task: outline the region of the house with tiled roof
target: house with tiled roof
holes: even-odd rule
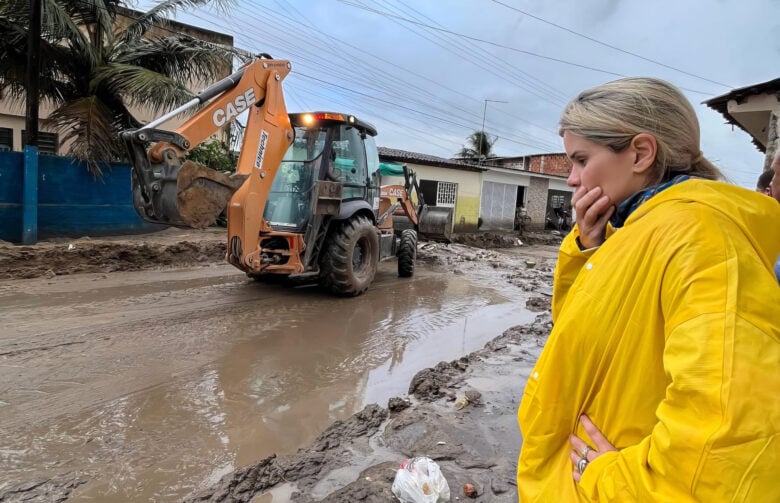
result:
[[[572,165],[565,154],[558,153],[487,159],[485,163],[479,164],[461,159],[449,159],[416,152],[380,147],[379,156],[381,161],[406,165],[416,173],[424,199],[428,204],[451,207],[454,211],[453,232],[497,231],[511,231],[516,228],[518,215],[523,207],[530,220],[528,228],[539,229],[545,228],[548,216],[552,217],[555,207],[570,207],[572,189],[565,184]]]
[[[566,180],[571,170],[571,163],[565,153],[545,153],[529,155],[488,159],[485,166],[489,168],[483,175],[481,213],[484,230],[507,230],[521,207],[525,209],[525,214],[531,219],[526,227],[537,230],[552,227],[550,221],[555,222],[555,208],[570,208],[573,189],[567,185]]]
[[[418,181],[423,198],[427,204],[453,208],[453,232],[474,232],[478,228],[480,213],[480,198],[482,174],[487,168],[466,161],[443,158],[421,153],[383,147],[378,148],[380,161],[406,165],[417,174]]]

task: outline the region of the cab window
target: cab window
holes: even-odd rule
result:
[[[366,155],[362,138],[358,129],[352,126],[341,124],[335,134],[331,145],[332,153],[332,174],[335,179],[348,185],[343,188],[343,199],[358,198],[365,198],[365,188],[367,176]],[[349,185],[360,185],[355,187]]]

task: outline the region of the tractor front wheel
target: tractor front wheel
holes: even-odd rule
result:
[[[379,256],[379,239],[376,229],[371,220],[364,216],[355,216],[331,230],[330,234],[326,240],[320,260],[320,285],[335,294],[347,296],[356,296],[365,292],[373,280],[376,273]]]

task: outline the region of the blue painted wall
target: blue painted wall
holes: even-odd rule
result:
[[[20,152],[0,152],[0,240],[20,242],[22,233],[22,190],[24,154]]]
[[[84,165],[66,157],[42,155],[39,159],[38,186],[38,239],[57,237],[71,237],[128,234],[159,230],[166,227],[143,222],[136,213],[132,205],[130,166],[126,164],[112,164],[110,169],[104,169],[103,180],[95,180]],[[0,239],[13,242],[21,241],[22,223],[22,204],[23,154],[18,152],[0,152]]]

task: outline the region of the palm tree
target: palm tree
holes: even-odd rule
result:
[[[88,169],[98,178],[102,174],[101,164],[123,158],[125,154],[117,133],[141,125],[128,109],[135,107],[144,107],[156,113],[179,105],[194,97],[188,83],[213,81],[229,69],[237,50],[163,29],[151,30],[156,26],[163,26],[167,15],[178,9],[206,4],[210,0],[163,0],[147,12],[121,26],[115,22],[118,14],[133,13],[123,7],[125,0],[42,0],[42,19],[40,61],[40,100],[52,104],[55,109],[44,124],[59,133],[61,142],[69,145],[68,154],[87,163]],[[0,32],[5,34],[0,40],[0,93],[20,102],[24,100],[29,0],[3,0],[0,4]]]
[[[492,150],[493,145],[497,142],[497,137],[491,137],[483,131],[474,131],[467,139],[467,143],[455,156],[467,160],[479,162],[485,159],[496,157]]]

